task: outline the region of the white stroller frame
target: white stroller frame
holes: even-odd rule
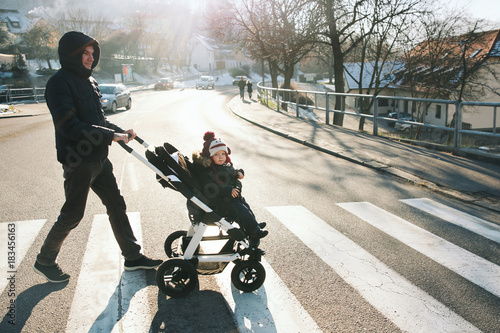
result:
[[[124,149],[156,173],[158,181],[165,187],[170,187],[179,191],[196,207],[204,211],[204,218],[200,221],[191,218],[191,225],[188,231],[177,231],[171,234],[165,241],[165,252],[170,258],[163,263],[157,270],[156,277],[157,285],[162,292],[171,297],[182,297],[194,290],[198,283],[198,274],[216,274],[222,272],[228,263],[235,262],[231,275],[232,284],[238,289],[247,292],[255,291],[265,282],[265,270],[260,261],[264,252],[258,248],[259,241],[250,241],[241,229],[235,227],[223,217],[220,216],[194,194],[179,178],[185,178],[189,175],[168,150],[175,150],[173,154],[181,155],[174,147],[166,143],[161,147],[156,147],[154,152],[149,149],[149,145],[139,137],[134,138],[146,148],[146,158],[121,141],[118,142]],[[197,254],[201,241],[219,240],[228,239],[222,251],[226,253],[210,254]],[[210,223],[220,228],[219,236],[211,237],[204,237]],[[217,268],[199,268],[210,263],[220,264]],[[172,248],[173,241],[180,241],[180,244]],[[222,231],[226,232],[227,236],[222,235]],[[188,241],[187,247],[184,241]],[[227,252],[230,247],[232,251]]]

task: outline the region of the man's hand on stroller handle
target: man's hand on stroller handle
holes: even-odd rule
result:
[[[132,129],[130,129],[122,133],[114,133],[114,136],[113,141],[118,142],[118,141],[122,141],[125,143],[127,143],[132,140],[136,137],[136,134],[134,130]]]

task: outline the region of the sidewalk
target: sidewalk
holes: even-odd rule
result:
[[[394,176],[420,186],[424,186],[432,190],[454,198],[500,212],[500,158],[485,161],[456,156],[446,152],[442,152],[385,138],[346,129],[341,127],[324,124],[309,120],[296,118],[294,112],[278,112],[260,104],[256,99],[241,101],[237,95],[229,102],[228,106],[233,113],[255,125],[263,128],[288,139],[323,152]]]

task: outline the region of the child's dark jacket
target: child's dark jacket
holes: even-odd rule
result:
[[[193,156],[193,175],[199,180],[203,194],[209,200],[208,205],[221,215],[231,219],[236,218],[237,212],[233,202],[237,200],[241,201],[241,191],[242,185],[238,178],[238,172],[244,172],[240,169],[235,169],[232,165],[226,164],[221,166],[213,164],[210,159],[206,158],[195,153]],[[237,187],[240,191],[240,195],[236,198],[232,198],[232,190]]]

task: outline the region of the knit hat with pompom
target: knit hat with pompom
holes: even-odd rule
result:
[[[219,139],[216,139],[215,136],[214,132],[208,131],[204,134],[203,139],[204,139],[203,148],[201,154],[203,156],[209,158],[217,151],[220,150],[225,150],[228,155],[232,153],[229,147],[227,147],[223,141]]]

